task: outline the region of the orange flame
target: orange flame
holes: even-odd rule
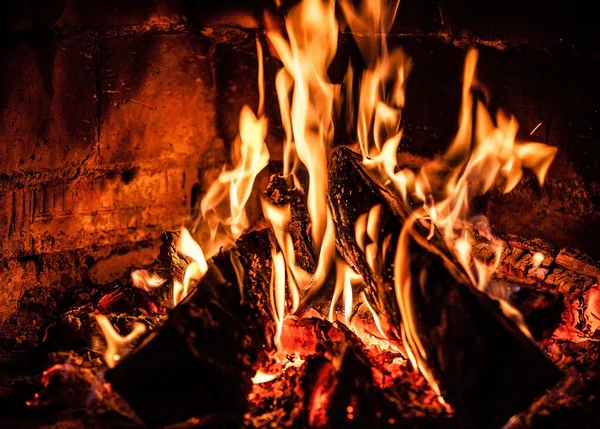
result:
[[[245,210],[245,206],[250,196],[256,176],[268,165],[269,155],[265,142],[267,130],[267,120],[264,116],[257,118],[248,106],[244,106],[240,115],[240,135],[234,146],[234,153],[238,151],[240,159],[236,167],[231,170],[224,170],[213,184],[209,188],[200,205],[201,216],[196,225],[199,235],[199,242],[208,258],[212,258],[223,246],[230,245],[236,240],[249,225]]]
[[[174,305],[176,305],[189,294],[191,280],[200,281],[208,269],[207,263],[200,245],[194,240],[189,232],[186,228],[182,228],[177,245],[177,251],[193,260],[186,268],[184,275],[183,284],[176,279],[174,283],[173,294]]]
[[[276,323],[276,331],[274,341],[275,345],[279,350],[281,347],[281,338],[284,320],[286,315],[285,300],[285,286],[286,282],[285,269],[285,261],[282,252],[277,252],[272,249],[272,269],[270,285],[270,295],[271,307],[273,312],[273,316]]]
[[[278,374],[267,373],[259,369],[256,373],[254,377],[252,379],[252,383],[255,384],[267,383],[275,379],[280,375]]]

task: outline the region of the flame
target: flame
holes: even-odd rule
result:
[[[352,314],[353,302],[353,286],[355,286],[362,283],[362,277],[357,273],[341,258],[336,258],[335,266],[336,274],[336,278],[334,290],[329,309],[328,320],[333,323],[336,319],[335,314],[335,307],[340,297],[343,296],[344,320],[349,325]]]
[[[399,48],[388,54],[386,34],[393,24],[400,1],[375,0],[355,2],[348,0],[341,0],[339,5],[353,34],[360,51],[367,65],[367,69],[363,74],[360,83],[357,123],[357,136],[359,145],[364,158],[375,157],[380,154],[386,142],[397,147],[401,137],[400,122],[402,109],[405,103],[404,85],[412,63]],[[368,37],[360,37],[364,34],[381,34],[375,44]],[[346,78],[351,82],[353,74],[349,73]]]
[[[299,297],[298,284],[303,284],[307,281],[308,275],[306,272],[296,265],[295,254],[292,236],[286,231],[292,219],[290,206],[278,207],[271,204],[262,199],[262,206],[265,217],[271,224],[278,244],[282,251],[286,266],[287,281],[292,299],[292,312],[297,310],[299,303]]]
[[[165,283],[166,279],[161,278],[160,276],[155,273],[151,273],[147,270],[139,269],[141,270],[136,270],[131,273],[131,276],[134,286],[138,288],[146,291],[150,291],[159,287]]]
[[[239,134],[232,146],[232,163],[236,166],[230,169],[224,167],[217,180],[213,182],[204,196],[200,204],[200,214],[194,225],[192,232],[208,260],[215,255],[225,246],[232,245],[249,225],[245,208],[250,196],[257,176],[267,165],[270,157],[265,141],[269,122],[264,114],[264,71],[262,46],[257,39],[256,43],[258,60],[258,80],[259,98],[257,115],[246,105],[241,109],[239,121]]]
[[[337,49],[338,27],[335,15],[335,1],[305,0],[292,8],[286,17],[286,26],[289,43],[278,31],[271,29],[267,34],[284,66],[277,79],[277,88],[284,128],[286,132],[285,159],[285,172],[290,171],[289,163],[295,163],[290,158],[295,147],[297,157],[307,169],[310,179],[308,194],[308,209],[312,224],[311,234],[315,245],[320,251],[327,228],[328,220],[327,211],[322,209],[327,206],[324,190],[327,186],[327,163],[326,148],[333,138],[333,104],[335,91],[327,76],[327,69]]]
[[[182,228],[180,232],[177,248],[178,252],[192,259],[192,261],[186,268],[184,275],[183,284],[176,280],[174,281],[173,294],[174,305],[176,305],[188,295],[190,291],[190,285],[192,280],[198,281],[202,279],[208,269],[208,266],[201,247],[192,237],[187,228]]]
[[[540,252],[535,252],[532,256],[532,261],[531,263],[533,268],[535,269],[540,267],[545,258],[543,254]]]
[[[281,338],[284,320],[286,315],[285,300],[285,290],[286,280],[285,271],[286,269],[284,257],[282,252],[278,252],[273,249],[272,252],[272,269],[270,285],[270,298],[273,315],[276,325],[276,331],[274,341],[275,345],[279,350],[281,347]]]
[[[350,327],[355,300],[361,300],[382,336],[387,339],[382,319],[371,304],[366,293],[354,287],[363,280],[340,258],[336,258],[335,227],[327,202],[327,150],[333,140],[335,108],[341,106],[342,88],[346,90],[347,102],[352,100],[352,87],[358,87],[358,104],[347,103],[346,118],[356,117],[356,139],[365,167],[400,196],[410,214],[398,238],[393,269],[395,298],[402,317],[401,334],[407,356],[425,377],[442,402],[440,389],[427,364],[427,356],[416,328],[408,250],[409,241],[418,226],[427,233],[420,239],[440,241],[459,263],[474,287],[486,292],[488,281],[500,262],[502,244],[492,237],[485,238],[496,252],[491,261],[477,260],[471,251],[480,238],[474,233],[469,202],[498,184],[508,193],[521,181],[524,168],[532,170],[542,185],[557,149],[541,143],[517,141],[518,122],[501,110],[493,117],[476,92],[480,87],[475,75],[478,55],[474,49],[466,55],[458,132],[446,152],[417,171],[397,166],[397,151],[403,135],[401,120],[406,100],[405,87],[413,62],[399,49],[389,51],[385,37],[395,18],[399,0],[338,0],[339,7],[367,65],[358,82],[353,82],[359,75],[349,67],[343,86],[331,84],[327,72],[337,50],[339,31],[334,0],[303,0],[288,11],[285,21],[286,35],[274,28],[268,29],[267,36],[283,66],[276,76],[275,84],[285,137],[283,143],[283,173],[299,189],[298,170],[303,166],[308,174],[307,206],[311,224],[311,237],[318,256],[317,270],[311,275],[297,266],[293,240],[288,230],[292,218],[290,206],[275,206],[261,199],[263,214],[272,227],[276,241],[271,250],[270,306],[276,329],[273,343],[281,353],[284,321],[292,319],[305,293],[319,291],[335,262],[336,279],[328,315],[330,322],[336,320],[335,307],[343,297],[344,321]],[[231,166],[225,166],[200,203],[200,215],[191,231],[181,229],[177,250],[191,259],[182,279],[174,279],[173,302],[177,305],[190,291],[193,282],[202,279],[208,268],[207,261],[238,238],[250,224],[245,209],[258,174],[267,166],[269,155],[265,142],[268,124],[264,111],[264,71],[261,45],[257,40],[259,101],[256,114],[246,105],[240,112],[239,135],[232,145]],[[392,235],[381,236],[382,206],[376,205],[357,218],[355,234],[356,241],[376,279],[381,279],[385,270],[384,262],[391,247]],[[139,326],[125,338],[119,337],[104,316],[98,316],[98,322],[107,338],[106,362],[113,365],[130,339],[141,334]],[[500,302],[501,309],[530,337],[518,311],[505,302]],[[139,284],[148,289],[163,279],[139,275]],[[259,370],[253,379],[254,384],[269,381],[276,376]],[[375,44],[364,33],[381,35]]]
[[[369,302],[365,292],[361,292],[361,298],[363,302],[371,314],[373,318],[375,324],[379,332],[382,336],[384,339],[388,339],[384,329],[383,328],[379,316]]]
[[[200,205],[201,217],[196,224],[198,240],[207,257],[210,258],[220,251],[221,247],[232,244],[239,237],[249,224],[245,209],[246,204],[250,196],[256,176],[268,165],[269,155],[265,142],[267,130],[267,119],[263,115],[258,119],[248,106],[243,106],[240,116],[240,134],[234,145],[234,154],[239,152],[239,161],[236,167],[231,170],[224,169],[217,179],[209,188]]]
[[[259,369],[256,373],[254,377],[252,377],[252,383],[255,384],[267,383],[275,379],[280,375],[278,374],[267,373]]]
[[[366,260],[374,275],[381,276],[383,269],[383,260],[387,251],[389,241],[384,240],[384,244],[380,249],[379,233],[380,235],[381,205],[377,204],[371,208],[368,212],[359,216],[355,225],[355,236],[358,246],[365,253]]]
[[[482,290],[497,266],[486,269],[484,261],[475,261],[471,254],[471,249],[474,239],[470,230],[471,224],[468,220],[469,203],[472,198],[487,192],[497,181],[503,181],[504,192],[509,192],[519,183],[525,167],[531,169],[537,177],[540,184],[544,182],[547,171],[556,153],[556,148],[540,143],[525,143],[515,142],[518,126],[516,119],[500,111],[496,117],[495,124],[483,102],[474,97],[473,92],[477,84],[475,77],[477,53],[474,49],[467,54],[463,81],[463,97],[459,121],[459,130],[451,146],[443,157],[424,166],[415,177],[413,185],[407,188],[408,180],[402,183],[394,173],[390,177],[402,194],[421,202],[423,214],[420,219],[432,229],[439,230],[469,277],[474,284]],[[498,265],[501,243],[492,241],[497,256],[492,263]]]
[[[105,338],[107,344],[104,356],[105,362],[109,368],[113,368],[123,357],[123,353],[132,342],[133,342],[145,332],[146,328],[144,324],[137,322],[135,323],[131,332],[127,336],[123,337],[117,333],[108,318],[104,315],[96,315],[96,320],[100,327]]]
[[[397,301],[403,318],[402,335],[410,359],[428,381],[434,391],[440,396],[440,389],[427,364],[427,357],[414,323],[416,316],[413,312],[408,247],[409,237],[415,233],[414,226],[418,221],[430,231],[425,240],[431,240],[438,231],[441,235],[447,247],[462,267],[473,285],[484,292],[491,276],[499,264],[503,245],[497,240],[487,237],[496,254],[491,263],[479,260],[472,255],[472,247],[476,240],[472,232],[472,224],[468,219],[469,203],[473,197],[485,193],[496,183],[502,182],[504,192],[510,192],[521,180],[523,167],[531,169],[542,185],[557,148],[539,143],[516,143],[518,125],[515,119],[499,111],[494,122],[482,101],[475,98],[473,94],[477,84],[475,77],[477,52],[472,50],[467,54],[463,82],[463,96],[459,119],[459,129],[455,138],[448,150],[442,157],[426,164],[415,175],[406,170],[397,171],[395,152],[398,142],[389,139],[379,155],[372,160],[365,160],[365,165],[383,174],[403,198],[408,209],[415,203],[420,206],[405,223],[398,241],[394,269],[395,290]],[[500,301],[500,307],[506,316],[513,320],[526,336],[532,337],[519,312],[505,301]]]
[[[584,314],[585,319],[587,323],[586,329],[592,337],[600,328],[600,287],[594,286],[589,290],[588,295],[588,300],[587,307]]]

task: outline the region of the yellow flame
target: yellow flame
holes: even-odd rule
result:
[[[406,78],[411,67],[411,63],[400,48],[388,53],[386,35],[394,21],[400,0],[374,0],[357,2],[348,0],[341,0],[339,4],[368,68],[363,74],[360,84],[357,123],[357,136],[361,151],[365,159],[379,155],[386,143],[391,142],[397,146],[400,140],[401,132],[400,127],[401,111],[405,103],[405,93],[404,89]],[[377,42],[373,43],[371,37],[363,37],[364,34],[380,34]],[[347,79],[352,80],[352,74],[348,73]]]
[[[174,306],[178,305],[187,295],[187,294],[188,293],[184,294],[184,289],[183,285],[179,280],[175,279],[173,282],[173,302]]]
[[[166,279],[161,278],[158,274],[154,273],[150,273],[149,271],[142,269],[136,270],[131,273],[131,276],[134,286],[138,288],[143,290],[148,291],[158,288],[166,282]]]
[[[410,264],[409,247],[410,235],[417,218],[413,216],[406,221],[398,239],[394,265],[394,284],[398,307],[401,312],[403,321],[402,328],[402,340],[407,350],[409,359],[415,368],[418,368],[438,397],[441,397],[441,391],[437,382],[427,365],[427,355],[421,342],[419,334],[415,325],[416,316],[412,304],[412,280],[410,270]]]
[[[305,0],[291,9],[286,18],[286,26],[289,42],[278,32],[274,30],[268,31],[268,35],[286,70],[279,73],[277,86],[286,137],[286,148],[283,154],[290,154],[292,141],[299,159],[308,171],[310,179],[308,194],[308,209],[312,224],[311,234],[316,247],[320,250],[327,227],[326,200],[324,191],[327,185],[327,171],[326,148],[333,136],[333,109],[334,87],[328,80],[327,69],[337,49],[338,28],[335,14],[334,1]],[[285,158],[286,170],[292,161]]]
[[[275,345],[279,350],[281,347],[281,337],[286,310],[285,307],[285,287],[286,281],[285,272],[286,268],[283,253],[272,250],[272,269],[270,285],[270,297],[274,320],[276,321],[276,332],[274,340]]]
[[[535,252],[532,256],[532,266],[533,268],[537,268],[541,265],[544,260],[545,257],[544,256],[541,252]]]
[[[208,269],[207,263],[201,247],[193,238],[186,228],[182,228],[179,237],[177,247],[177,251],[193,260],[186,268],[182,285],[178,280],[174,284],[173,294],[174,304],[176,305],[188,295],[190,291],[191,280],[200,281]]]
[[[96,315],[96,320],[100,327],[106,341],[106,349],[104,355],[105,362],[109,368],[113,368],[123,357],[122,353],[126,350],[128,346],[146,331],[145,325],[135,321],[132,331],[127,336],[123,337],[117,333],[108,318],[104,315]]]
[[[378,315],[372,306],[369,302],[367,297],[364,291],[362,292],[361,293],[361,298],[363,302],[371,314],[378,330],[384,339],[388,338],[381,324],[381,321]]]
[[[256,375],[252,377],[252,383],[255,384],[259,384],[269,382],[275,379],[280,375],[278,374],[267,373],[260,369],[256,371]]]
[[[469,214],[469,204],[473,197],[484,193],[501,180],[505,192],[512,190],[519,182],[523,174],[523,168],[531,169],[542,185],[557,148],[540,143],[525,143],[516,141],[518,126],[516,119],[500,111],[494,120],[483,102],[474,96],[474,89],[478,88],[475,73],[478,55],[476,50],[470,50],[466,57],[463,80],[462,103],[459,116],[459,129],[451,145],[443,156],[426,164],[415,174],[407,168],[396,173],[397,165],[396,152],[399,141],[392,139],[387,140],[381,152],[371,159],[364,159],[365,166],[382,174],[395,188],[409,206],[413,203],[420,203],[423,210],[418,216],[421,222],[429,228],[428,240],[433,237],[436,230],[440,232],[474,285],[483,291],[500,261],[501,243],[492,239],[490,243],[496,255],[491,264],[473,258],[471,250],[475,239],[470,231]]]
[[[271,223],[278,245],[282,251],[286,266],[287,282],[292,301],[292,306],[291,313],[297,310],[299,303],[299,296],[298,285],[304,285],[308,280],[309,276],[306,272],[296,265],[296,259],[292,236],[286,231],[292,219],[290,206],[286,205],[282,207],[273,205],[261,198],[263,213],[266,219]]]
[[[196,238],[208,259],[212,258],[225,246],[232,245],[249,225],[245,207],[250,197],[256,177],[267,165],[269,160],[269,153],[265,142],[268,126],[268,121],[264,114],[264,68],[262,58],[262,47],[258,39],[256,43],[259,62],[258,80],[259,91],[258,118],[249,106],[244,106],[240,112],[239,125],[239,135],[233,143],[232,148],[232,163],[236,166],[231,169],[224,168],[217,180],[213,182],[200,203],[200,215],[195,224],[193,231]]]
[[[350,319],[352,315],[353,299],[352,286],[350,282],[350,276],[346,275],[344,278],[343,288],[344,304],[344,310],[345,320],[348,325],[350,323]]]

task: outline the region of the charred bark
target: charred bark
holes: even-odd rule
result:
[[[221,425],[240,425],[248,406],[247,399],[255,366],[264,356],[264,349],[269,347],[273,331],[268,306],[268,293],[270,274],[270,244],[267,228],[247,234],[240,239],[234,249],[219,254],[212,262],[207,273],[195,290],[170,312],[164,324],[144,340],[136,350],[105,375],[114,388],[150,427],[178,422],[193,417],[199,417]]]
[[[296,262],[301,268],[310,273],[314,273],[316,268],[316,253],[311,234],[311,223],[305,201],[305,196],[302,191],[296,188],[287,182],[285,177],[278,175],[272,175],[267,188],[264,193],[264,196],[269,203],[278,206],[290,205],[292,219],[286,231],[292,237],[296,258]]]
[[[422,238],[425,234],[417,223],[412,232],[411,244],[409,248],[411,277],[410,292],[414,317],[404,323],[413,323],[427,358],[426,362],[445,397],[460,417],[476,427],[499,427],[557,381],[560,375],[552,364],[500,309],[498,303],[475,289],[443,243],[441,236],[437,234],[429,241]],[[377,181],[363,168],[359,156],[346,148],[338,148],[333,152],[330,163],[329,200],[337,231],[337,247],[348,263],[363,276],[369,292],[381,312],[389,317],[396,335],[399,336],[402,317],[396,301],[391,267],[379,278],[373,273],[355,239],[355,224],[359,216],[378,203],[382,205],[381,225],[382,237],[392,234],[391,242],[395,244],[408,214],[408,209],[396,196]],[[393,262],[389,257],[386,266],[390,267]]]
[[[411,303],[415,316],[413,320],[427,359],[426,363],[439,383],[443,395],[461,417],[476,427],[501,427],[515,414],[523,410],[535,399],[559,380],[560,374],[551,362],[503,313],[498,302],[473,288],[462,272],[448,259],[438,254],[421,239],[410,241]]]

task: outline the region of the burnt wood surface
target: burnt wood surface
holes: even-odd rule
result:
[[[240,426],[247,408],[247,399],[255,366],[263,358],[264,347],[269,348],[273,323],[270,315],[268,293],[270,274],[270,243],[268,229],[263,229],[243,235],[233,250],[223,252],[214,258],[207,273],[195,290],[170,312],[164,324],[144,340],[136,350],[106,374],[106,379],[148,425],[157,426],[179,422],[192,417],[208,419],[212,424]],[[245,274],[240,277],[240,266]]]
[[[444,396],[460,416],[476,427],[501,426],[515,414],[525,408],[538,396],[558,381],[560,374],[535,345],[500,310],[498,303],[475,289],[457,263],[452,260],[447,249],[443,248],[443,240],[436,236],[429,242],[423,239],[420,231],[413,229],[410,251],[410,260],[412,305],[415,311],[414,322],[428,358],[427,364],[441,388]],[[337,227],[337,247],[348,263],[362,275],[381,312],[390,316],[393,328],[399,336],[401,315],[396,303],[392,274],[389,270],[379,279],[374,276],[356,242],[355,225],[357,218],[376,204],[382,204],[381,235],[393,234],[392,243],[397,242],[397,235],[407,217],[407,210],[396,196],[378,183],[362,166],[359,155],[346,148],[337,148],[330,159],[329,199],[333,217]]]

